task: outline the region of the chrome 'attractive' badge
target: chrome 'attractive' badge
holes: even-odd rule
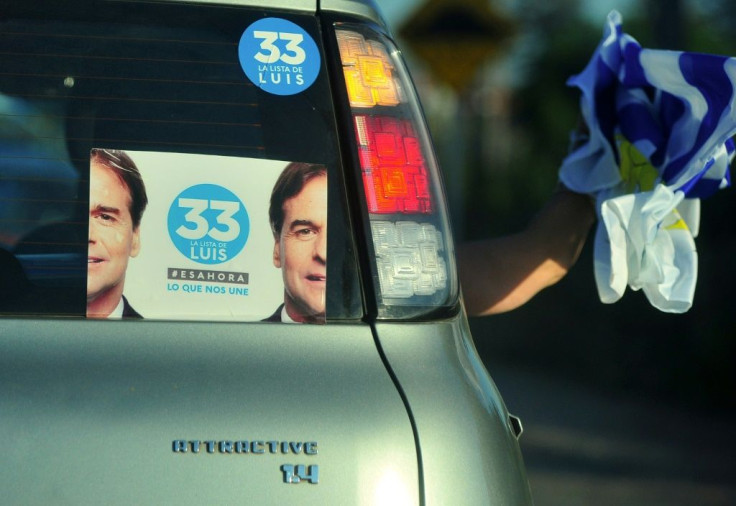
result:
[[[270,454],[316,456],[318,452],[318,443],[313,441],[301,442],[296,441],[258,440],[251,441],[247,440],[189,440],[181,439],[172,441],[172,452],[182,454],[190,453],[195,454],[216,454],[265,455]],[[283,476],[283,482],[289,484],[296,484],[304,482],[316,485],[319,481],[319,465],[283,464],[279,468]]]

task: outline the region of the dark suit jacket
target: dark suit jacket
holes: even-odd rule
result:
[[[124,306],[123,309],[122,318],[135,318],[139,319],[144,318],[138,312],[134,310],[123,295],[123,302]]]
[[[267,318],[262,320],[264,322],[280,322],[282,321],[281,317],[281,313],[284,306],[284,304],[281,304],[278,308],[271,316]]]

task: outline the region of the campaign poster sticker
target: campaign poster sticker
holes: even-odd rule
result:
[[[101,191],[105,183],[114,186],[115,180],[92,161],[90,183],[90,249],[88,267],[88,317],[103,317],[90,314],[91,289],[104,283],[96,271],[108,267],[108,277],[123,280],[124,288],[118,312],[110,317],[180,320],[266,321],[324,323],[326,276],[326,257],[316,268],[313,253],[307,252],[301,261],[295,254],[317,235],[311,224],[322,217],[319,232],[326,235],[326,179],[323,199],[313,199],[305,204],[301,190],[287,199],[281,210],[297,208],[301,214],[294,221],[298,227],[288,232],[295,237],[296,249],[282,246],[284,233],[275,236],[271,228],[269,209],[272,191],[285,174],[298,173],[301,168],[315,165],[284,161],[191,154],[132,151],[99,150],[120,158],[122,152],[129,160],[118,163],[127,172],[132,162],[140,175],[148,201],[135,226],[136,183],[123,185],[124,198],[114,198],[120,188]],[[311,309],[308,318],[302,318],[291,299],[292,292]],[[118,230],[111,230],[111,217],[96,218],[94,208],[106,213],[117,212]],[[292,271],[300,262],[313,264],[297,274]],[[99,246],[106,231],[109,248]],[[300,280],[313,290],[301,292]],[[118,265],[114,266],[113,250],[117,250]],[[127,202],[130,213],[118,209]],[[285,307],[297,310],[290,318]],[[102,204],[95,195],[104,195]],[[313,296],[321,288],[321,295]]]
[[[321,67],[321,59],[318,47],[312,37],[300,26],[285,19],[268,17],[261,19],[251,24],[242,35],[238,47],[238,54],[241,67],[252,83],[264,91],[272,94],[284,96],[298,94],[309,88],[316,80]]]

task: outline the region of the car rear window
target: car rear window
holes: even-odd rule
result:
[[[91,271],[111,259],[112,252],[92,252],[98,223],[107,234],[115,220],[136,222],[130,183],[121,178],[130,205],[121,209],[98,198],[98,166],[127,168],[131,159],[143,179],[148,201],[129,241],[124,231],[110,234],[128,257],[124,291],[126,302],[145,318],[261,321],[276,313],[285,298],[285,251],[274,234],[268,209],[271,192],[282,171],[290,166],[320,166],[326,177],[330,230],[325,271],[317,274],[315,267],[304,276],[312,287],[327,279],[326,319],[359,318],[361,307],[352,242],[350,238],[331,96],[318,25],[315,17],[245,8],[124,2],[74,3],[66,1],[6,6],[0,35],[0,314],[93,317],[88,306],[93,283]],[[298,219],[301,247],[320,230],[310,218]],[[245,39],[256,50],[246,55]]]

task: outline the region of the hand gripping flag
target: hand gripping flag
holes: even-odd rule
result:
[[[642,48],[634,38],[622,32],[620,14],[614,10],[608,16],[603,38],[585,69],[567,82],[581,91],[581,112],[589,132],[563,162],[560,171],[560,179],[570,190],[595,196],[599,217],[594,246],[594,267],[599,296],[604,303],[613,303],[621,298],[627,286],[635,290],[642,289],[651,304],[663,311],[679,313],[687,311],[692,305],[697,275],[697,253],[694,239],[697,235],[700,216],[700,201],[730,184],[729,165],[735,150],[732,138],[736,131],[736,59],[712,55]]]

